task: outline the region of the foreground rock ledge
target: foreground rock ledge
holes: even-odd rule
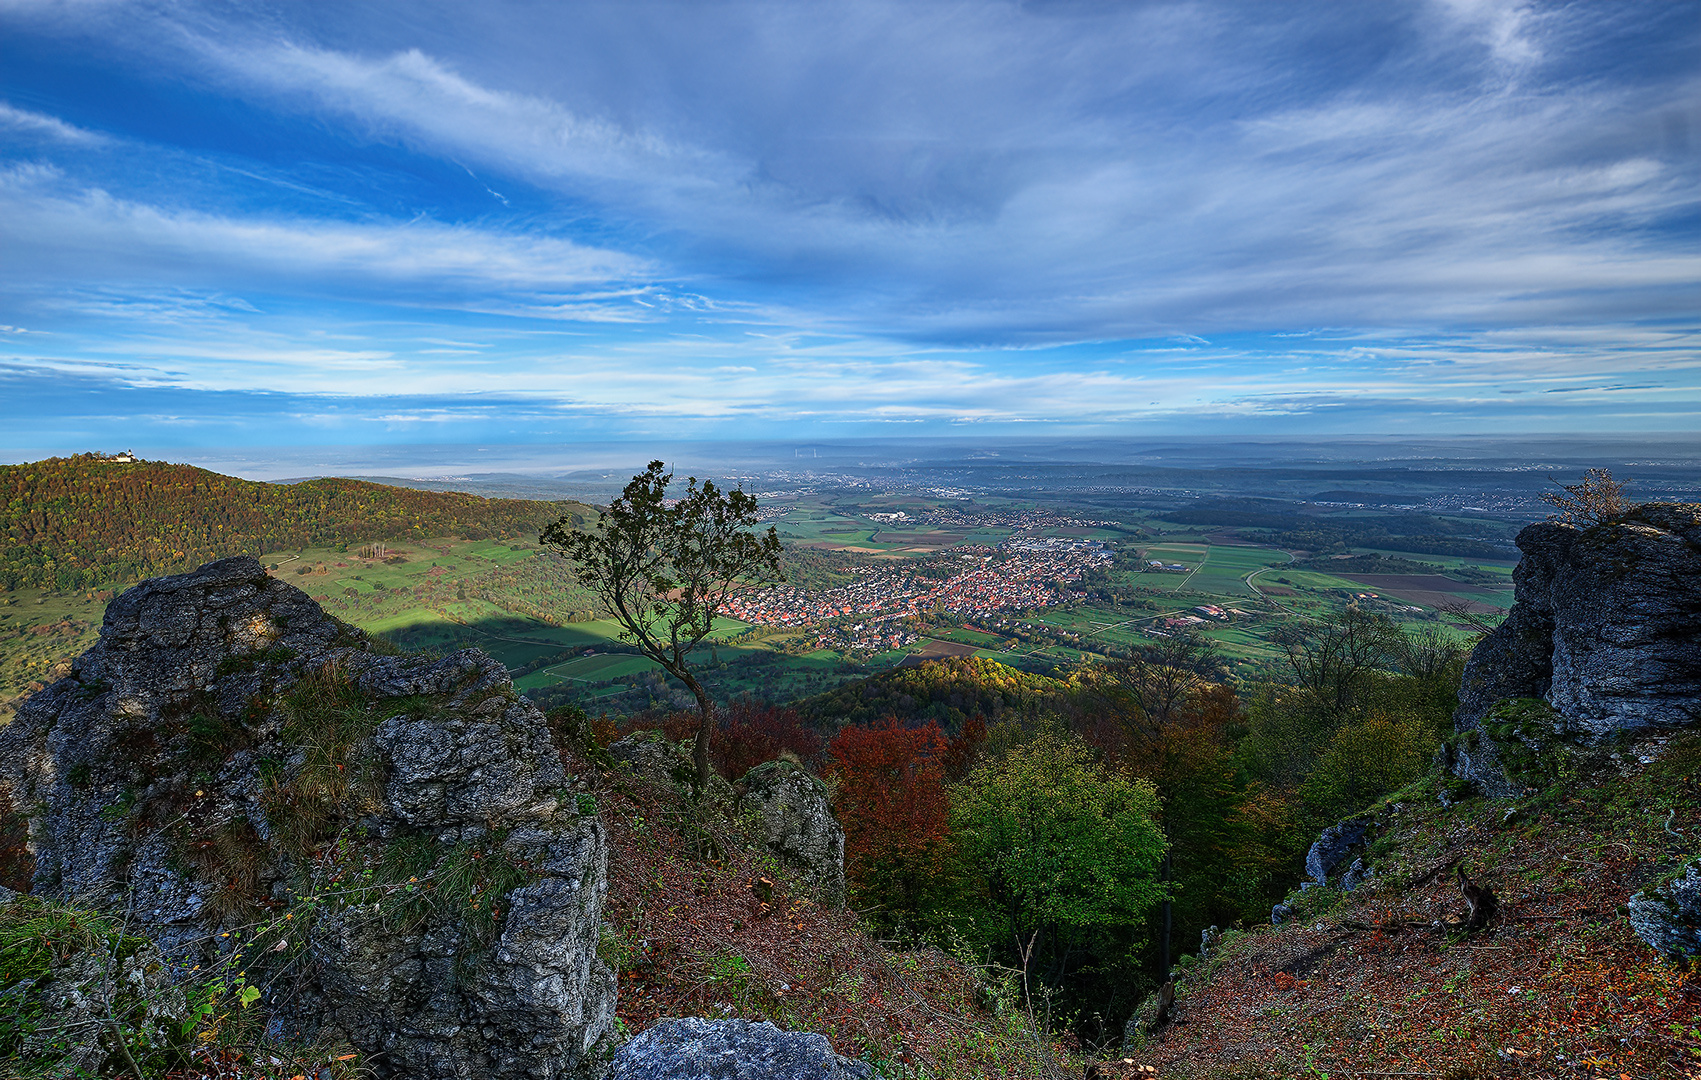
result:
[[[607,841],[593,807],[579,807],[540,711],[516,695],[501,665],[475,649],[440,658],[377,655],[363,635],[329,616],[298,589],[268,576],[256,559],[241,556],[135,586],[108,605],[99,643],[75,661],[71,675],[32,697],[0,735],[0,808],[28,814],[34,893],[123,913],[170,956],[209,956],[228,945],[221,932],[319,897],[311,928],[274,962],[291,965],[290,991],[263,1002],[283,1028],[347,1037],[383,1076],[496,1078],[589,1076],[602,1071],[614,1033],[614,976],[595,955],[606,882]],[[349,890],[347,872],[395,863],[403,854],[426,875],[458,858],[509,868],[499,885],[458,905],[423,905],[395,919],[373,895]]]

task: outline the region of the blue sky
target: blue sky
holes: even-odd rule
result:
[[[0,452],[160,448],[914,435],[1237,433],[1646,432],[1701,428],[1701,3],[1658,2],[936,3],[236,3],[0,1]]]

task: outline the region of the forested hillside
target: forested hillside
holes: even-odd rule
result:
[[[449,536],[468,538],[535,536],[539,529],[565,514],[587,514],[589,509],[578,503],[483,498],[466,494],[406,489],[331,477],[286,485],[242,480],[190,466],[158,462],[115,462],[90,454],[13,466],[0,466],[0,588],[40,587],[78,589],[125,583],[146,576],[184,571],[219,557],[295,548]]]
[[[1351,608],[1327,620],[1295,622],[1285,640],[1287,680],[1232,685],[1206,639],[1177,632],[1121,660],[1035,675],[980,657],[951,658],[897,669],[777,709],[743,701],[724,711],[710,751],[729,781],[784,748],[822,772],[834,787],[851,901],[887,939],[932,942],[1025,973],[1049,1003],[1054,1021],[1092,1047],[1117,1044],[1128,1016],[1205,928],[1266,921],[1272,905],[1297,884],[1307,848],[1322,829],[1422,777],[1450,730],[1465,647],[1448,634],[1403,628],[1383,616]],[[695,712],[632,718],[681,739],[694,731]],[[607,719],[591,722],[606,741],[618,728]]]

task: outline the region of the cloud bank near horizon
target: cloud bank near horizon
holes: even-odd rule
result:
[[[1262,430],[1686,430],[1701,420],[1701,69],[1701,4],[1656,2],[1587,6],[1487,0],[1415,0],[1385,5],[983,3],[464,5],[432,2],[244,9],[184,0],[143,5],[8,0],[0,15],[0,381],[11,385],[7,444],[37,446],[120,422],[164,445],[204,445],[213,435],[271,445],[323,431],[330,442],[516,440],[687,430],[704,436],[893,429],[1161,431],[1234,424]]]

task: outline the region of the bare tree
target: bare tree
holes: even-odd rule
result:
[[[1137,707],[1137,718],[1124,710],[1124,725],[1136,720],[1160,729],[1168,724],[1193,691],[1209,681],[1203,673],[1215,670],[1219,665],[1214,642],[1195,630],[1178,628],[1140,650],[1132,658],[1108,666],[1107,673],[1115,690],[1124,695]]]
[[[622,627],[622,637],[691,690],[701,713],[692,756],[699,790],[705,788],[710,778],[709,741],[714,722],[714,702],[690,667],[689,654],[712,631],[714,622],[735,590],[781,580],[780,544],[772,527],[763,535],[749,531],[756,523],[756,499],[740,490],[724,492],[712,482],[689,478],[685,496],[670,505],[665,497],[672,475],[660,461],[652,461],[599,516],[595,530],[577,531],[570,517],[562,518],[543,532],[539,541],[571,559],[580,582],[593,591]]]
[[[1471,601],[1460,598],[1447,598],[1435,604],[1437,611],[1480,635],[1485,635],[1493,631],[1498,624],[1489,617],[1478,611]]]
[[[1582,482],[1574,485],[1559,485],[1564,493],[1549,493],[1542,496],[1543,501],[1560,511],[1551,517],[1562,522],[1583,525],[1597,524],[1616,520],[1624,516],[1632,505],[1626,497],[1626,483],[1614,480],[1609,469],[1586,469]]]
[[[1283,648],[1296,682],[1336,724],[1351,716],[1363,693],[1368,677],[1376,670],[1398,665],[1405,639],[1396,625],[1387,617],[1349,606],[1333,619],[1292,627],[1277,636],[1277,643]]]
[[[1439,625],[1430,624],[1420,627],[1405,627],[1394,643],[1396,658],[1403,673],[1420,679],[1434,678],[1452,668],[1468,650]]]

